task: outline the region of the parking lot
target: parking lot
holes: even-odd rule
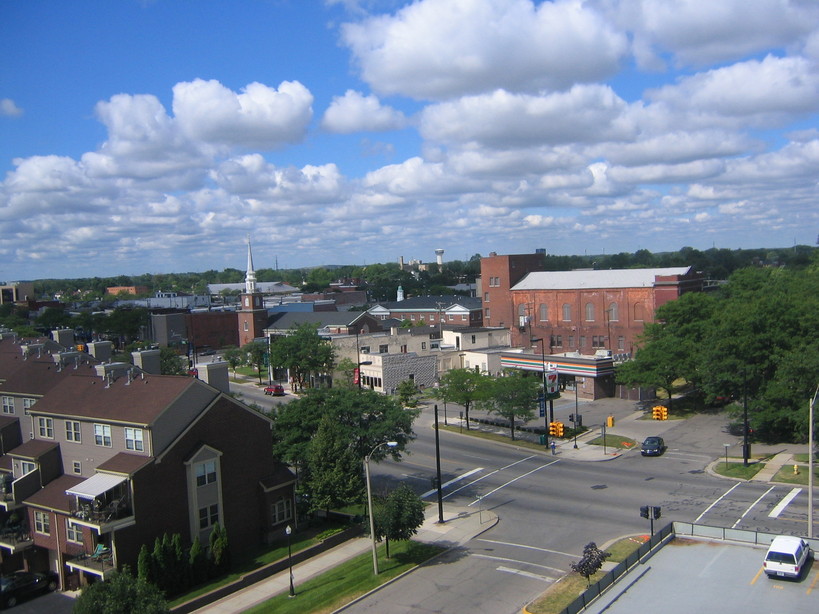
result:
[[[681,538],[677,538],[637,566],[585,611],[592,614],[632,614],[639,611],[662,612],[666,614],[683,614],[718,611],[722,614],[744,614],[763,612],[797,614],[819,612],[819,563],[809,564],[800,581],[768,579],[762,570],[762,562],[767,548]]]

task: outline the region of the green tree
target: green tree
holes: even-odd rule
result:
[[[349,428],[342,428],[329,416],[323,416],[320,421],[319,426],[309,447],[307,459],[309,480],[305,490],[310,493],[310,507],[312,511],[329,510],[362,500],[364,491],[361,478],[362,464],[351,445],[352,439]]]
[[[187,360],[180,356],[177,351],[169,347],[160,347],[160,373],[163,375],[184,375],[187,371]]]
[[[355,374],[358,367],[355,361],[345,357],[338,361],[337,365],[335,366],[336,372],[341,374],[341,378],[335,379],[334,382],[334,386],[350,388],[356,387],[355,378]]]
[[[221,524],[217,523],[213,526],[209,539],[209,550],[214,574],[219,574],[225,572],[229,566],[229,555],[227,531]]]
[[[126,565],[123,571],[115,571],[103,582],[96,582],[84,588],[75,602],[72,610],[73,614],[98,614],[102,612],[115,612],[121,614],[168,614],[170,610],[160,590],[155,586],[142,579],[132,577]]]
[[[301,484],[309,484],[310,479],[307,461],[311,445],[322,421],[325,417],[335,424],[336,428],[348,438],[349,447],[360,464],[374,447],[386,441],[395,441],[399,445],[387,451],[396,460],[401,459],[401,453],[415,436],[412,429],[413,422],[420,412],[416,409],[403,409],[395,400],[374,391],[342,388],[308,390],[304,396],[289,403],[280,405],[273,419],[274,454],[297,470]],[[386,446],[381,446],[372,457],[376,461],[387,455]]]
[[[590,577],[600,570],[606,558],[610,557],[610,553],[600,550],[594,542],[590,542],[584,548],[582,558],[576,563],[571,564],[572,570],[578,573],[587,579],[587,583],[590,583]]]
[[[424,522],[424,504],[421,498],[406,484],[401,484],[385,498],[381,500],[374,511],[374,526],[377,539],[385,538],[386,544],[386,555],[389,559],[389,540],[408,540],[416,534],[418,529]]]
[[[244,354],[239,347],[229,346],[222,349],[222,357],[228,364],[234,375],[234,379],[236,376],[236,368],[244,363]]]
[[[516,419],[528,420],[534,418],[534,411],[537,406],[538,392],[540,388],[540,382],[538,378],[529,376],[521,371],[511,370],[498,377],[485,379],[481,398],[476,401],[476,406],[484,410],[498,415],[508,420],[510,424],[511,439],[515,440]]]
[[[440,379],[439,386],[436,391],[435,395],[442,400],[449,403],[455,403],[463,406],[467,429],[469,429],[469,411],[474,402],[483,398],[487,376],[470,369],[460,369],[449,370]]]
[[[299,390],[303,390],[305,382],[311,374],[331,373],[334,366],[334,351],[331,343],[319,337],[316,325],[307,323],[291,329],[286,336],[278,337],[272,340],[270,360],[273,366],[288,369],[291,377],[297,382]]]
[[[408,379],[400,382],[396,392],[400,403],[405,407],[417,407],[418,399],[420,392],[414,382],[414,381]]]
[[[243,348],[247,357],[247,362],[256,368],[260,385],[262,382],[262,373],[263,369],[266,369],[266,362],[268,359],[268,350],[266,345],[260,342],[254,342],[248,344]]]
[[[208,561],[200,540],[198,534],[194,539],[189,551],[188,558],[188,565],[190,570],[192,586],[197,586],[203,583],[207,580],[208,570]]]

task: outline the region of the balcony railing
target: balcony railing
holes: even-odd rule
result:
[[[116,569],[110,548],[100,548],[97,554],[83,552],[76,554],[68,554],[65,560],[65,564],[71,569],[76,569],[99,576],[103,579],[106,579],[106,574],[109,574]]]
[[[78,498],[71,503],[70,512],[73,520],[80,524],[101,528],[110,525],[120,526],[124,520],[133,518],[133,510],[129,500],[124,497],[106,503],[96,500],[89,500]]]
[[[0,532],[0,546],[8,549],[13,553],[17,552],[30,547],[34,544],[33,538],[29,530],[25,527],[4,527]]]

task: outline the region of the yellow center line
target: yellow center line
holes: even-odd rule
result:
[[[753,579],[750,583],[750,585],[754,585],[755,583],[759,578],[762,573],[764,568],[762,567],[761,566],[759,570],[756,574]]]

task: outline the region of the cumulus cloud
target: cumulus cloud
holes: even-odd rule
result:
[[[576,83],[590,82],[610,76],[616,71],[628,48],[626,36],[607,23],[600,13],[591,9],[579,0],[560,0],[536,4],[529,0],[474,0],[470,2],[453,2],[449,0],[424,0],[406,6],[392,15],[381,15],[358,22],[345,24],[342,30],[343,41],[353,52],[363,78],[375,91],[390,94],[400,94],[419,99],[438,99],[496,89],[531,92],[543,89],[565,89]]]
[[[7,98],[2,98],[0,101],[0,116],[14,117],[18,117],[23,114],[23,110],[17,106],[15,102],[11,99]]]
[[[519,146],[541,143],[556,145],[572,142],[596,142],[600,140],[619,140],[634,136],[634,127],[624,118],[623,113],[627,106],[609,87],[596,85],[573,86],[570,91],[539,96],[514,94],[501,90],[486,95],[465,97],[458,100],[429,106],[422,112],[420,129],[422,134],[430,140],[451,143],[475,141],[496,147]]]
[[[326,131],[342,134],[369,131],[379,132],[400,129],[406,125],[406,117],[399,111],[387,106],[382,106],[377,97],[373,95],[365,96],[359,92],[348,89],[344,96],[336,96],[324,114],[321,124]]]
[[[312,105],[313,97],[307,88],[297,81],[283,81],[277,89],[258,83],[250,83],[238,94],[225,87],[217,81],[197,79],[191,82],[180,83],[174,86],[173,111],[181,131],[189,138],[221,146],[252,148],[267,150],[276,149],[302,140],[313,115]]]

